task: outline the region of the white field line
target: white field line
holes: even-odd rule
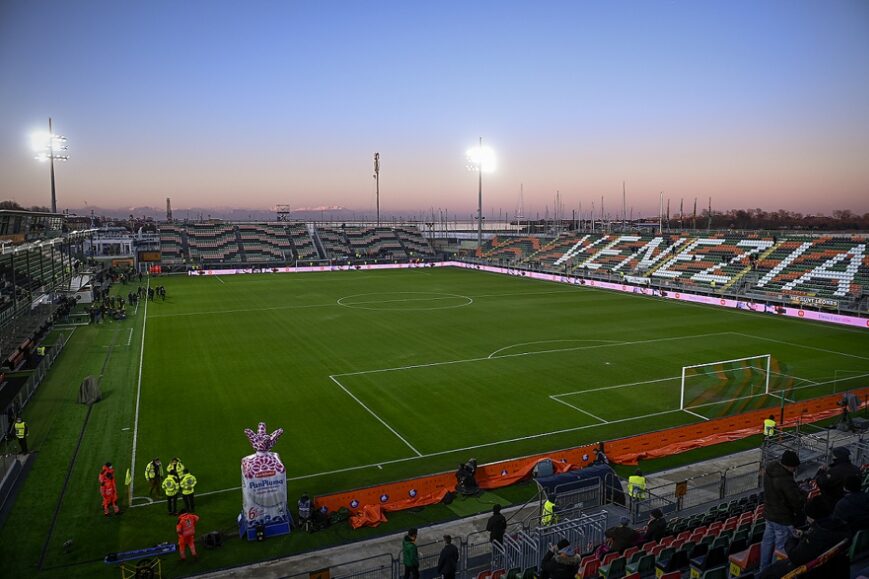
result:
[[[803,344],[793,343],[775,339],[736,332],[724,332],[734,335],[741,336],[746,338],[757,339],[777,343],[794,347],[798,347],[817,351],[865,360],[869,360],[869,357],[861,356],[812,346],[808,346]]]
[[[212,276],[218,281],[222,284],[225,285],[225,282],[218,276]]]
[[[134,486],[137,474],[136,469],[136,459],[139,415],[142,379],[142,374],[144,354],[145,335],[147,320],[147,300],[146,298],[143,313],[143,325],[141,338],[140,357],[138,372],[135,415],[134,422],[132,451],[131,464],[131,476],[132,476],[129,493],[133,497]],[[146,296],[147,290],[150,284],[150,275],[146,284]]]
[[[792,403],[795,401],[785,397],[781,395],[772,393],[769,393],[768,396],[782,400],[782,399],[787,402]]]
[[[134,328],[130,328],[129,334],[126,346],[130,348],[132,340]]]
[[[351,376],[404,370],[483,361],[532,355],[593,349],[608,347],[616,347],[630,345],[644,344],[678,340],[702,338],[706,337],[729,334],[731,332],[718,332],[714,333],[634,341],[620,342],[613,344],[601,344],[590,346],[582,346],[530,352],[522,352],[514,354],[508,354],[492,358],[488,357],[482,357],[412,365],[351,372],[333,375],[337,377]]]
[[[597,420],[603,424],[607,423],[609,422],[583,409],[573,405],[558,398],[554,396],[549,396],[549,398],[555,401],[567,406],[571,408],[587,415]]]
[[[354,466],[311,474],[287,477],[287,481],[294,481],[311,479],[319,477],[378,467],[457,453],[462,453],[483,448],[573,432],[604,426],[603,424],[593,424],[569,428],[497,441],[414,456],[388,460],[370,464]],[[610,421],[606,424],[613,424],[645,419],[663,415],[682,412],[676,409]],[[197,494],[197,496],[205,496],[240,490],[241,486],[237,486]],[[132,505],[132,508],[143,507],[166,502],[164,501],[156,501],[146,504]]]
[[[334,376],[330,376],[330,379],[334,382],[346,393],[352,398],[370,414],[404,443],[407,446],[418,456],[422,456],[422,454],[409,442],[391,426],[347,389],[344,385],[339,382]]]
[[[201,315],[213,315],[267,311],[272,311],[290,309],[300,309],[324,307],[335,307],[341,304],[334,302],[323,304],[295,305],[276,306],[272,307],[225,310],[164,314],[160,314],[152,315],[151,319],[160,318],[183,317]],[[524,292],[505,294],[492,294],[476,296],[461,296],[471,298],[469,299],[488,297],[504,297],[526,295],[532,295],[554,293],[571,293],[573,292],[561,291],[553,292]],[[369,303],[384,303],[383,301]],[[444,298],[435,298],[438,299],[446,299]]]
[[[682,409],[682,411],[702,419],[706,421],[711,420],[707,417],[705,417],[699,414],[698,414],[686,409]]]
[[[605,343],[614,344],[620,344],[624,342],[616,340],[585,339],[584,339],[555,339],[551,340],[544,340],[521,343],[513,344],[499,349],[490,354],[487,358],[499,357],[495,355],[502,351],[521,346],[545,343],[579,342],[593,342],[605,344]]]

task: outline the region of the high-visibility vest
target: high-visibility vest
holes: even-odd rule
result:
[[[556,519],[555,512],[554,514],[555,507],[555,503],[548,499],[544,502],[543,509],[543,514],[541,518],[541,525],[550,525],[554,523]]]
[[[194,490],[197,480],[192,474],[188,473],[183,476],[180,482],[180,486],[182,491],[182,494],[186,495],[193,494]]]
[[[175,464],[170,464],[167,468],[167,474],[173,474],[180,479],[184,474],[186,469],[180,460],[173,463]]]
[[[646,482],[644,477],[639,475],[631,475],[628,480],[628,493],[632,498],[639,499],[645,499]]]
[[[166,495],[171,497],[177,495],[180,487],[174,476],[169,476],[164,479],[162,484],[162,488]]]
[[[26,437],[27,426],[24,421],[14,423],[15,430],[15,434],[18,439],[22,439]]]
[[[159,474],[155,465],[153,461],[146,464],[145,474],[146,480],[151,480],[155,478]]]
[[[765,419],[763,422],[763,426],[764,436],[773,436],[775,433],[776,424],[775,420],[769,419]]]
[[[298,502],[298,510],[299,518],[304,519],[310,518],[311,510],[311,500],[309,499],[304,501],[300,499]]]
[[[46,349],[44,346],[40,346],[38,347],[37,348],[37,354],[40,356],[45,356]]]

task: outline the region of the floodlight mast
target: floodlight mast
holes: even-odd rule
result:
[[[67,139],[62,136],[53,134],[52,124],[52,120],[49,116],[49,130],[47,135],[38,134],[33,136],[32,146],[37,154],[36,159],[41,161],[48,160],[50,164],[51,204],[51,213],[57,213],[56,196],[56,186],[55,177],[54,160],[68,160],[68,155],[57,154],[68,149],[66,143]]]

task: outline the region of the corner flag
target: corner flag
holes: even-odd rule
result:
[[[130,469],[128,468],[126,472],[125,483],[125,485],[130,485],[132,480],[131,475]]]

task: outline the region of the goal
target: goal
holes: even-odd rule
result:
[[[770,379],[772,358],[770,354],[684,366],[681,373],[680,402],[680,410],[710,406],[770,394]]]

